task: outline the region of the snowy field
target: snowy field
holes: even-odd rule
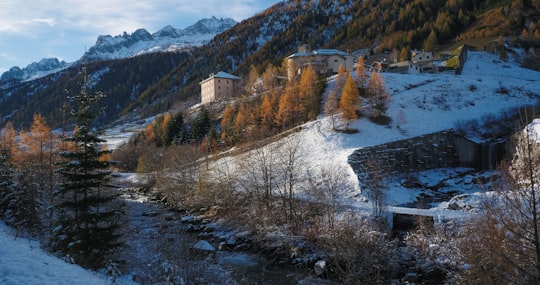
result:
[[[346,183],[341,198],[343,203],[360,210],[369,211],[370,207],[362,193],[356,176],[347,162],[348,156],[356,149],[404,139],[452,128],[457,122],[481,118],[486,115],[499,113],[508,109],[538,102],[540,95],[540,73],[520,67],[511,61],[503,62],[496,55],[480,52],[471,52],[460,76],[445,74],[421,74],[415,75],[382,73],[388,91],[393,98],[388,111],[389,117],[396,118],[400,112],[405,115],[405,123],[398,129],[395,124],[389,127],[377,125],[364,118],[352,123],[350,127],[358,130],[357,134],[347,134],[332,132],[329,118],[323,118],[305,125],[301,131],[287,138],[300,140],[309,158],[303,166],[314,177],[318,177],[324,169],[331,167],[340,170]],[[99,274],[84,270],[77,266],[65,263],[43,252],[37,243],[21,238],[15,238],[13,230],[1,223],[0,231],[0,284],[111,284],[110,280]],[[446,191],[460,190],[456,194],[454,203],[460,207],[462,212],[468,212],[482,196],[482,189],[471,182],[473,178],[466,169],[456,170],[435,170],[423,172],[418,175],[419,180],[428,185],[451,175],[458,175],[460,180],[448,181]],[[389,185],[388,202],[390,206],[398,206],[414,202],[421,193],[403,188],[397,179]],[[117,128],[108,132],[110,147],[112,149],[128,139],[126,130],[138,128],[135,126]],[[450,202],[446,201],[432,206],[434,211],[447,210]],[[536,120],[532,125],[536,134],[540,134],[540,121]],[[128,280],[119,280],[117,284],[129,284]],[[497,92],[502,89],[509,92]],[[478,175],[490,175],[486,173]]]

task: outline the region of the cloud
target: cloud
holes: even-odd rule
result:
[[[54,19],[50,18],[36,18],[38,19],[33,19],[32,22],[37,23],[41,23],[46,24],[52,27],[53,25],[54,27],[55,23]]]
[[[147,28],[151,33],[169,24],[184,28],[199,19],[212,16],[221,17],[230,17],[240,21],[262,10],[278,0],[257,1],[253,0],[231,0],[227,1],[219,0],[165,0],[143,1],[121,0],[95,0],[91,1],[69,0],[28,0],[23,2],[19,0],[2,0],[0,6],[0,17],[3,23],[0,28],[0,32],[25,33],[29,31],[28,25],[39,23],[60,29],[68,27],[72,29],[76,28],[94,31],[98,34],[109,34],[113,35],[120,34],[125,31],[132,32],[139,28]]]
[[[281,0],[162,0],[143,1],[121,0],[94,0],[90,1],[72,0],[0,0],[0,50],[11,57],[9,64],[24,66],[31,62],[50,55],[60,55],[69,60],[76,60],[84,53],[85,47],[90,49],[99,35],[118,35],[124,32],[131,33],[140,28],[146,28],[151,34],[168,25],[178,28],[186,28],[202,18],[216,17],[231,18],[240,21],[259,12]],[[7,64],[5,56],[1,58],[4,67],[0,67],[0,72]]]

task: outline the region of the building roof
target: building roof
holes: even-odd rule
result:
[[[298,52],[293,54],[289,56],[289,58],[300,57],[316,55],[322,55],[329,56],[333,55],[348,56],[352,56],[348,53],[340,50],[334,49],[317,49],[319,50],[315,50],[308,52]]]
[[[207,78],[199,83],[200,84],[202,84],[214,78],[228,79],[235,80],[239,80],[243,79],[239,77],[228,73],[223,71],[220,71],[216,74],[212,74]]]

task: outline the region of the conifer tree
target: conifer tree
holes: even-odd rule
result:
[[[361,55],[358,59],[357,63],[356,72],[356,79],[358,87],[359,88],[364,89],[366,84],[367,78],[367,74],[364,61],[364,57],[362,56]]]
[[[341,112],[342,116],[346,123],[345,130],[348,130],[349,125],[351,121],[358,118],[357,110],[358,111],[360,105],[359,92],[355,82],[350,73],[347,73],[346,81],[342,93],[339,103],[339,111]]]
[[[220,136],[221,140],[225,141],[228,143],[233,143],[234,137],[234,133],[233,129],[234,124],[234,120],[236,116],[235,113],[236,113],[235,108],[230,105],[226,105],[225,109],[222,116],[221,123],[221,132]]]
[[[191,125],[191,129],[190,138],[196,142],[200,142],[202,138],[204,138],[207,134],[210,128],[211,121],[210,120],[210,116],[208,110],[203,106],[201,108],[197,118]]]
[[[316,118],[319,113],[320,109],[320,93],[318,90],[318,81],[317,75],[313,67],[310,65],[303,70],[300,80],[299,93],[300,107],[299,112],[302,116],[301,120],[304,121],[317,119]]]
[[[297,82],[289,82],[285,88],[284,94],[280,98],[278,107],[278,111],[276,115],[276,124],[282,127],[286,128],[295,125],[299,121],[300,109],[300,104],[299,99],[297,93]]]
[[[343,64],[341,64],[338,69],[338,72],[333,90],[338,97],[340,96],[345,83],[347,74],[346,75],[346,70]]]
[[[324,113],[331,118],[332,125],[332,129],[335,130],[335,120],[334,116],[335,116],[338,110],[338,100],[335,92],[334,91],[330,91],[325,102],[324,109]]]
[[[247,112],[247,107],[243,104],[241,105],[236,115],[236,117],[234,121],[233,132],[235,135],[235,141],[242,141],[245,137],[246,130],[245,129],[248,124],[249,121]]]
[[[12,162],[12,147],[15,142],[15,136],[12,124],[9,122],[5,129],[0,132],[0,218],[9,224],[14,223],[14,214],[17,210],[20,199],[16,194],[15,168]]]
[[[180,145],[184,142],[185,138],[184,121],[182,112],[178,112],[168,121],[164,131],[163,138],[163,142],[164,146],[169,146],[172,144]]]
[[[54,227],[51,245],[53,249],[85,267],[95,269],[101,268],[109,262],[114,249],[120,245],[119,222],[119,210],[111,206],[114,196],[111,190],[106,185],[111,176],[110,170],[111,162],[100,159],[111,151],[101,149],[100,145],[105,141],[99,138],[100,132],[93,127],[94,121],[99,113],[96,108],[97,102],[104,95],[100,92],[90,93],[85,74],[85,80],[79,95],[73,97],[77,109],[71,112],[76,122],[76,130],[69,136],[63,139],[76,147],[73,151],[63,151],[60,155],[63,159],[59,171],[63,179],[57,191],[58,201],[58,218]]]
[[[273,129],[275,125],[275,120],[277,112],[277,108],[279,104],[279,90],[273,90],[269,92],[271,93],[265,95],[262,102],[261,106],[260,111],[261,124],[269,129]]]
[[[274,89],[279,87],[278,70],[274,65],[270,64],[269,64],[266,69],[264,73],[262,75],[263,87],[265,92],[268,92],[273,90]]]
[[[369,110],[368,110],[370,118],[378,118],[385,115],[387,109],[390,102],[390,95],[386,92],[386,88],[383,77],[377,72],[373,71],[370,78],[368,85],[368,100]]]

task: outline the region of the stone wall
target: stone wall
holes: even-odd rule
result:
[[[417,170],[422,170],[441,167],[453,167],[458,165],[458,158],[454,141],[454,133],[450,130],[436,133],[429,134],[405,140],[397,141],[371,147],[362,148],[355,151],[348,158],[349,163],[360,178],[363,175],[369,175],[373,167],[377,168],[387,174],[400,173]]]
[[[504,147],[498,145],[488,144],[478,144],[458,135],[452,130],[446,130],[440,132],[429,134],[408,139],[365,148],[358,149],[349,156],[348,161],[361,182],[374,171],[381,171],[388,175],[439,168],[457,167],[461,166],[472,167],[479,169],[492,169],[502,156],[501,151]]]

